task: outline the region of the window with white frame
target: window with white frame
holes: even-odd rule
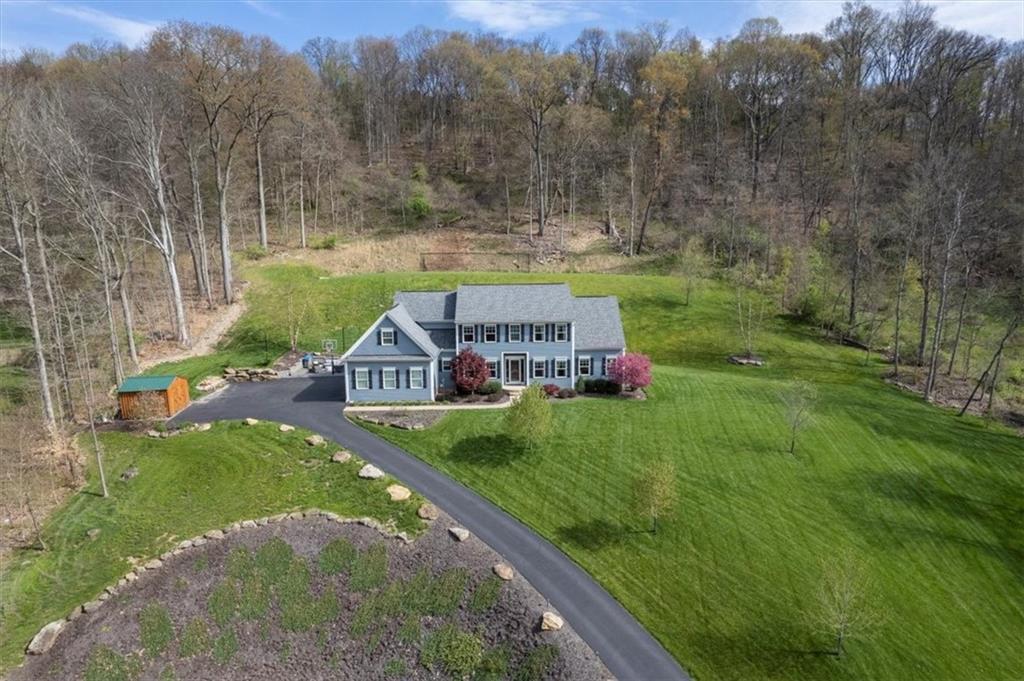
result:
[[[508,327],[508,342],[513,342],[515,343],[522,342],[522,324],[510,324]]]
[[[592,364],[590,356],[580,356],[578,359],[578,374],[582,376],[591,376],[591,368]]]
[[[462,328],[462,343],[475,343],[475,325],[463,325]]]
[[[355,370],[355,389],[360,390],[366,390],[370,388],[369,377],[369,370],[364,368]]]
[[[441,358],[441,372],[451,372],[452,366],[451,367],[452,362],[452,358]]]
[[[384,368],[382,371],[382,388],[386,390],[391,389],[397,389],[398,385],[397,376],[397,370],[394,368]]]
[[[497,360],[491,359],[486,360],[486,365],[491,379],[498,379],[498,364]]]
[[[383,346],[393,346],[396,342],[396,334],[394,328],[380,328],[380,344]]]
[[[557,323],[554,328],[555,342],[568,342],[568,324],[564,323]]]
[[[533,369],[532,374],[533,378],[546,378],[546,360],[543,358],[534,358],[532,361],[532,367]]]
[[[555,378],[564,378],[568,377],[568,358],[556,358],[554,367],[555,371]]]
[[[424,386],[424,373],[422,368],[415,367],[410,369],[409,380],[409,388],[416,389],[422,389]]]
[[[545,342],[546,338],[546,325],[542,324],[533,324],[532,329],[532,338],[533,342]]]
[[[609,356],[605,355],[603,359],[603,375],[609,375],[612,364],[615,358],[614,356]]]
[[[483,342],[488,343],[495,343],[498,339],[497,324],[485,324],[483,332]]]

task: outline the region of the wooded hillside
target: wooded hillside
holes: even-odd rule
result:
[[[487,234],[515,233],[557,250],[579,224],[600,225],[612,249],[623,255],[664,253],[663,268],[691,278],[720,273],[764,294],[779,311],[811,321],[839,340],[886,348],[895,363],[922,366],[919,387],[928,398],[943,373],[992,390],[999,376],[1002,351],[1021,321],[1024,253],[1024,44],[1009,45],[937,25],[928,6],[909,2],[889,13],[853,2],[821,34],[791,35],[772,18],[750,20],[736,37],[709,45],[659,24],[613,34],[588,28],[569,46],[419,28],[401,37],[361,37],[350,44],[314,37],[295,55],[265,37],[243,35],[227,27],[176,23],[163,27],[140,49],[101,44],[71,46],[61,57],[33,51],[3,62],[0,110],[0,268],[4,303],[30,350],[42,419],[53,430],[88,412],[110,386],[138,369],[140,343],[164,340],[190,345],[195,317],[234,299],[237,289],[231,255],[260,258],[272,247],[332,247],[338,240],[454,225]]]

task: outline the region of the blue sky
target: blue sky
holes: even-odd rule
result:
[[[627,0],[615,2],[564,0],[430,0],[378,2],[351,1],[347,2],[267,0],[92,1],[0,0],[0,51],[15,56],[25,47],[40,47],[59,53],[72,42],[88,42],[98,39],[136,45],[144,41],[153,28],[166,21],[176,19],[225,24],[248,33],[267,34],[290,50],[296,50],[310,37],[321,35],[346,40],[361,35],[399,35],[419,25],[450,30],[491,30],[510,37],[527,38],[543,33],[562,46],[572,41],[583,27],[596,25],[612,31],[656,20],[668,21],[673,30],[687,28],[706,43],[735,34],[746,18],[775,15],[789,32],[820,30],[841,9],[841,2],[829,0],[680,0],[675,2]],[[1024,0],[935,0],[936,16],[942,24],[1009,40],[1024,40]],[[878,7],[896,9],[899,0],[871,0]]]

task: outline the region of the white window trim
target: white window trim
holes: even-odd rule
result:
[[[521,343],[523,338],[523,333],[522,324],[508,324],[508,343]],[[518,333],[518,338],[514,339],[513,340],[512,333],[513,328],[517,329]]]
[[[547,378],[547,371],[546,358],[540,357],[534,357],[531,364],[531,378]],[[541,363],[541,373],[538,375],[536,371],[538,362]]]
[[[485,359],[489,372],[489,380],[495,380],[499,378],[499,360],[491,358]],[[493,366],[493,372],[491,372],[491,366]]]
[[[423,389],[425,385],[424,378],[424,372],[422,368],[418,367],[410,367],[409,382],[409,389]],[[418,385],[416,384],[418,380]]]
[[[462,343],[476,343],[475,334],[475,325],[463,325],[461,328],[461,333],[460,335]],[[469,336],[467,339],[467,331]]]
[[[359,390],[366,390],[370,389],[370,370],[366,368],[357,368],[355,371],[355,382],[354,389]],[[360,379],[364,379],[365,384],[361,386],[360,383]]]
[[[498,324],[485,324],[483,327],[483,343],[489,343],[493,344],[498,342]],[[493,340],[487,340],[488,334],[488,329],[493,329]]]
[[[441,372],[451,372],[452,366],[451,368],[452,358],[441,358]]]
[[[569,342],[569,328],[567,323],[556,323],[554,327],[554,342]]]
[[[555,357],[554,374],[554,378],[565,378],[569,377],[569,360],[565,357]],[[559,367],[559,363],[563,363],[563,372],[560,376]]]
[[[591,376],[593,372],[593,365],[591,356],[582,355],[577,357],[577,361],[580,367],[578,373],[581,376]],[[585,373],[582,368],[582,364],[585,360],[587,368]]]
[[[398,390],[398,373],[396,367],[385,367],[382,369],[381,390]],[[394,385],[389,387],[387,384],[387,379],[389,371],[394,380]]]
[[[396,345],[397,339],[397,335],[395,329],[392,327],[381,327],[379,337],[381,346],[392,346]],[[390,342],[385,342],[385,334],[390,334]]]
[[[546,342],[547,339],[546,324],[533,324],[531,338],[533,342],[541,343]],[[538,341],[538,331],[540,331],[540,338]]]

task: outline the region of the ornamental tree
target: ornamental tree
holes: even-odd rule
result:
[[[466,346],[452,361],[452,373],[453,379],[459,392],[464,394],[476,391],[491,377],[485,358],[472,350],[471,346]]]
[[[549,436],[553,428],[553,417],[551,405],[541,385],[533,382],[520,394],[519,399],[512,404],[505,412],[505,429],[509,436],[524,443],[531,452]]]
[[[649,357],[641,353],[628,353],[615,359],[610,363],[609,376],[612,381],[621,385],[627,390],[646,387],[650,384],[652,379],[651,370],[652,365]]]

